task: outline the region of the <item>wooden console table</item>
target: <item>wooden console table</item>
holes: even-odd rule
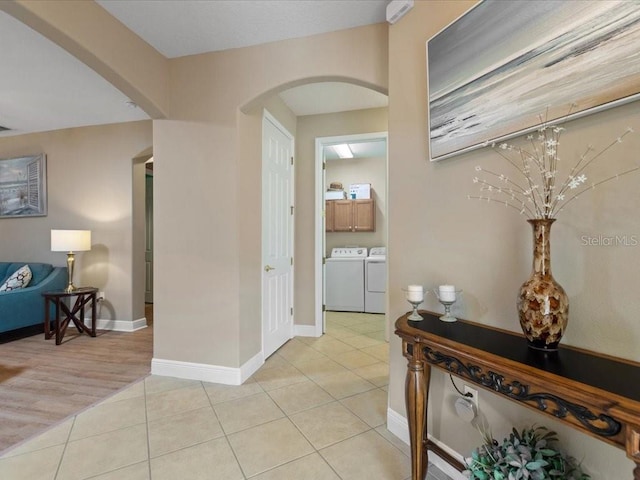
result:
[[[93,287],[82,287],[70,292],[62,291],[50,292],[46,292],[42,294],[44,298],[45,318],[44,328],[45,334],[45,339],[50,339],[53,335],[50,329],[50,304],[53,304],[55,308],[55,341],[56,345],[60,345],[70,322],[74,323],[79,333],[84,332],[92,337],[96,337],[96,311],[97,295],[98,289]],[[90,302],[92,322],[91,328],[87,327],[84,322],[84,316],[85,308]],[[65,299],[70,299],[75,296],[75,300],[70,308],[65,302]],[[61,320],[61,314],[65,315]]]
[[[558,352],[550,353],[530,349],[521,335],[466,321],[451,323],[440,322],[439,315],[428,312],[420,312],[424,320],[416,322],[409,321],[406,314],[396,321],[396,334],[402,338],[402,351],[408,362],[406,381],[406,404],[410,436],[412,471],[412,480],[423,480],[427,472],[427,451],[430,447],[426,429],[427,405],[431,365],[437,367],[530,408],[548,415],[587,434],[625,450],[628,457],[636,463],[633,480],[640,480],[640,364],[575,348],[561,346]]]

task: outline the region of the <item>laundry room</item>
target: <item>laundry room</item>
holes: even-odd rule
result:
[[[325,147],[326,168],[325,173],[325,210],[326,310],[377,313],[384,313],[386,306],[386,214],[387,154],[386,138],[337,144]]]
[[[326,222],[326,230],[325,253],[328,258],[333,247],[354,246],[361,246],[369,249],[373,247],[386,246],[386,195],[387,173],[386,140],[382,139],[375,141],[339,144],[348,148],[347,155],[351,152],[352,158],[340,158],[336,150],[336,146],[329,146],[325,148],[326,167],[325,176],[326,189],[325,196],[327,213],[329,217],[333,206],[334,222]],[[351,185],[357,190],[352,194],[359,200],[369,199],[373,201],[373,228],[355,228],[359,226],[353,223],[344,225],[336,224],[335,200],[350,200],[352,196]],[[332,184],[338,188],[331,189]]]

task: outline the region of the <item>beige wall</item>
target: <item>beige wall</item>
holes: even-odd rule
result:
[[[43,217],[0,219],[0,242],[3,261],[39,261],[61,266],[66,264],[66,257],[64,253],[50,251],[50,229],[88,229],[92,231],[92,250],[76,254],[75,285],[92,285],[105,292],[105,301],[99,306],[98,319],[131,321],[144,317],[144,299],[139,288],[134,289],[133,250],[132,202],[133,198],[134,159],[152,144],[151,121],[144,121],[102,126],[69,129],[36,134],[0,138],[0,159],[42,152],[47,155],[48,215]]]
[[[180,58],[170,61],[171,120],[154,122],[155,249],[156,259],[155,296],[156,300],[154,358],[231,367],[238,367],[255,355],[261,342],[260,306],[261,282],[259,257],[260,239],[256,227],[259,214],[261,156],[257,152],[256,119],[241,118],[239,111],[252,115],[256,108],[278,91],[297,84],[318,80],[347,80],[386,92],[387,70],[387,24],[381,24],[339,32],[246,48]],[[298,201],[305,190],[295,187]],[[296,167],[296,178],[300,178],[300,168]],[[296,217],[296,233],[301,216]],[[246,312],[239,321],[241,308]]]
[[[300,325],[313,325],[315,321],[314,307],[315,303],[315,267],[314,263],[316,202],[315,193],[316,178],[315,173],[315,138],[322,137],[380,132],[387,131],[387,108],[377,108],[322,115],[298,116],[296,146],[296,207],[297,211],[295,233],[296,257],[294,266],[296,282],[294,299],[296,311],[295,322]]]
[[[519,332],[515,303],[517,290],[531,270],[531,227],[516,213],[497,206],[465,199],[467,195],[478,193],[472,181],[476,164],[499,171],[505,168],[504,161],[492,151],[484,149],[437,163],[428,162],[425,41],[465,11],[473,2],[420,2],[399,22],[390,28],[389,51],[389,264],[390,316],[396,318],[408,310],[400,287],[412,283],[421,283],[430,287],[446,282],[454,283],[465,291],[456,312],[462,317]],[[637,320],[640,304],[636,291],[640,282],[640,246],[597,247],[583,245],[582,236],[639,235],[640,229],[638,175],[634,173],[588,194],[562,212],[552,230],[552,263],[555,278],[565,287],[571,302],[569,326],[563,342],[639,361],[640,324]],[[480,391],[480,406],[498,436],[508,432],[512,425],[521,426],[534,422],[559,430],[568,450],[580,459],[595,479],[630,478],[633,463],[621,451],[561,426],[552,420],[509,403],[486,391]],[[562,146],[562,158],[572,164],[589,142],[597,147],[606,145],[630,125],[639,129],[638,102],[570,122]],[[458,420],[452,412],[453,391],[447,376],[437,373],[430,397],[430,433],[457,451],[466,454],[481,440],[475,428]],[[403,390],[406,361],[400,354],[400,342],[394,335],[390,343],[390,408],[404,414]],[[636,134],[608,154],[602,164],[604,172],[596,173],[593,179],[632,167],[637,160],[640,137]],[[439,308],[432,302],[426,302],[426,308]]]

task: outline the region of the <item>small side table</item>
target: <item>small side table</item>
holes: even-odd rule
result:
[[[44,327],[45,339],[50,339],[54,333],[50,331],[50,302],[55,306],[55,333],[56,345],[60,345],[69,324],[72,321],[75,325],[79,333],[85,332],[92,337],[96,337],[96,313],[97,295],[98,289],[93,287],[82,287],[70,292],[60,291],[44,292],[43,295],[45,302],[45,322]],[[91,306],[92,323],[91,328],[87,327],[84,322],[84,316],[85,308],[89,302]],[[71,309],[63,300],[72,297],[76,297]],[[61,313],[65,315],[61,321]]]

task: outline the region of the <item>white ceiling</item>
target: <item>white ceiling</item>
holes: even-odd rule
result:
[[[382,138],[370,141],[354,142],[348,142],[347,144],[353,154],[353,159],[368,158],[378,158],[387,156],[387,144],[386,139]],[[341,159],[335,150],[330,146],[326,146],[324,149],[325,159],[330,160],[347,161],[350,159]]]
[[[4,136],[82,126],[139,120],[149,117],[141,110],[127,105],[128,98],[91,69],[62,49],[4,12],[0,12],[0,43],[3,47],[0,52],[0,125],[11,129],[0,134]]]
[[[296,87],[282,92],[280,96],[293,112],[299,116],[320,114],[360,109],[385,107],[389,104],[387,96],[369,89],[350,84],[338,82],[320,82]]]
[[[98,0],[99,4],[167,57],[173,57],[245,46],[339,30],[385,21],[386,0],[138,0],[134,1]],[[5,13],[0,11],[0,41],[4,47],[0,51],[0,125],[11,129],[0,134],[4,136],[82,126],[124,122],[149,118],[142,110],[128,105],[128,98],[92,70],[59,47]],[[361,87],[333,82],[298,87],[282,93],[282,98],[297,116],[387,106],[386,96]]]
[[[134,1],[96,0],[100,5],[162,54],[169,58],[254,45],[281,40],[302,37],[366,25],[385,22],[387,0],[186,0],[178,1],[138,0]]]

